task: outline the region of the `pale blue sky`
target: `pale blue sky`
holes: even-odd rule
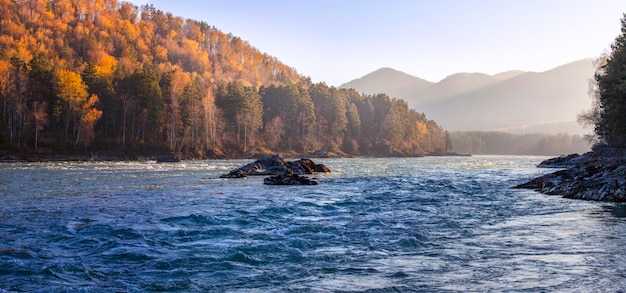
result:
[[[224,32],[239,36],[261,51],[272,55],[314,81],[336,86],[362,76],[382,67],[390,67],[435,82],[457,72],[479,72],[494,74],[509,70],[544,71],[563,64],[585,58],[595,58],[608,49],[616,36],[620,34],[620,20],[626,11],[626,1],[622,0],[435,0],[387,0],[383,1],[361,0],[269,0],[265,1],[241,0],[204,1],[182,0],[133,0],[135,4],[151,3],[158,9],[186,18],[202,20]]]

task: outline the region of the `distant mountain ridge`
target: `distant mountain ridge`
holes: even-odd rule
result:
[[[367,93],[386,93],[393,97],[405,99],[410,106],[432,118],[446,129],[452,131],[463,131],[476,130],[491,131],[498,130],[516,133],[544,132],[549,133],[567,132],[573,134],[582,134],[585,130],[576,123],[577,114],[591,106],[591,100],[588,95],[588,85],[595,72],[592,59],[582,59],[542,72],[526,72],[514,70],[494,75],[479,73],[462,73],[452,74],[439,82],[430,84],[422,79],[413,77],[417,84],[408,84],[406,80],[412,80],[402,72],[401,82],[396,83],[392,70],[376,71],[356,80],[341,85],[342,88],[351,88]],[[367,86],[362,85],[364,81],[369,82]]]
[[[391,68],[381,68],[360,78],[351,81],[339,87],[344,88],[353,88],[360,92],[371,94],[384,93],[392,97],[404,97],[417,92],[421,92],[435,83],[408,74]]]

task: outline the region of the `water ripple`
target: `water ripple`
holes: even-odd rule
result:
[[[313,187],[278,187],[262,185],[262,178],[239,180],[220,180],[218,175],[247,161],[192,161],[181,164],[158,164],[143,162],[0,164],[0,282],[0,291],[75,292],[137,292],[152,291],[219,292],[333,292],[584,291],[619,291],[626,286],[626,257],[621,253],[626,242],[626,220],[623,205],[575,201],[508,188],[546,171],[534,169],[539,157],[438,158],[380,159],[323,159],[335,172],[317,176],[320,185]]]

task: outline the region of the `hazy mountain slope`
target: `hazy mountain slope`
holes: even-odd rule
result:
[[[353,80],[338,87],[348,89],[353,88],[360,92],[368,94],[386,93],[388,96],[404,99],[433,85],[432,82],[419,78],[391,68],[381,68],[358,79]]]
[[[397,77],[389,79],[378,79],[381,74],[374,72],[352,82],[345,84],[362,92],[381,92],[388,93],[395,92],[394,96],[404,98],[410,106],[419,112],[423,112],[448,130],[454,131],[475,130],[499,130],[520,133],[542,132],[549,133],[566,132],[579,135],[584,131],[576,122],[577,114],[590,107],[591,101],[587,92],[589,81],[593,78],[594,70],[591,58],[573,62],[541,73],[513,70],[490,76],[482,73],[460,73],[451,75],[439,82],[424,88],[423,84],[413,85],[414,89],[410,92],[404,91],[402,96],[396,92]],[[404,82],[410,82],[412,77],[403,77]],[[408,84],[404,84],[404,90],[412,87]],[[370,90],[375,86],[376,91]]]
[[[405,97],[410,107],[417,108],[427,104],[436,103],[447,99],[483,88],[488,87],[501,82],[501,79],[482,73],[457,73],[447,77],[439,82],[419,92],[413,92],[413,94]]]
[[[570,63],[542,73],[524,73],[486,88],[457,95],[437,103],[426,105],[417,109],[424,112],[435,120],[448,130],[493,130],[528,127],[534,125],[561,122],[575,121],[577,113],[589,107],[591,103],[587,93],[588,84],[593,75],[594,71],[591,58]]]
[[[518,70],[512,70],[504,72],[497,74],[492,76],[502,81],[515,77],[523,73],[524,73],[524,71]]]

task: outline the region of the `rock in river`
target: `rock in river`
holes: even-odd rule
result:
[[[309,159],[302,159],[295,161],[286,161],[281,154],[274,154],[276,155],[266,156],[244,166],[240,167],[220,176],[222,178],[241,178],[249,176],[278,175],[298,175],[311,174],[315,172],[331,172],[329,168],[322,164],[317,164]]]
[[[300,176],[296,174],[290,175],[282,175],[272,176],[264,179],[264,184],[269,185],[317,185],[318,183],[305,176]]]

